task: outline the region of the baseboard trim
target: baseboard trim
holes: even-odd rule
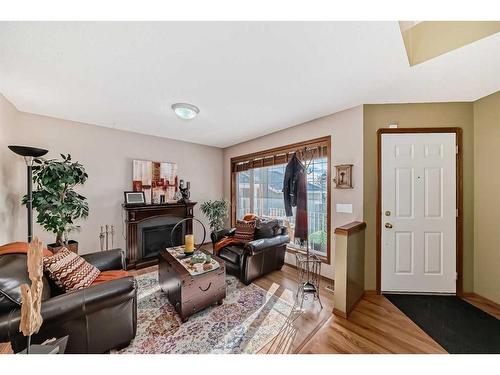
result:
[[[344,319],[348,319],[348,318],[350,314],[356,307],[361,300],[365,297],[366,293],[367,292],[363,292],[361,295],[352,306],[347,313],[334,308],[332,312],[333,314],[338,315],[344,318]]]
[[[334,308],[332,312],[335,315],[337,315],[345,319],[348,319],[348,315],[346,313],[339,310],[335,308]]]
[[[321,275],[320,275],[323,281],[327,283],[330,283],[334,285],[334,279],[331,279],[325,276]],[[288,264],[285,260],[285,265],[295,269],[297,269],[297,266],[293,264],[289,263]]]

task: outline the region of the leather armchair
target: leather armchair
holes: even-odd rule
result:
[[[137,316],[137,286],[134,278],[130,276],[124,278],[102,283],[80,290],[64,293],[57,288],[48,278],[44,277],[51,286],[51,294],[42,303],[41,313],[43,318],[43,323],[38,333],[32,336],[32,343],[40,343],[53,337],[69,336],[66,353],[103,353],[115,348],[124,347],[135,337]],[[20,310],[19,303],[10,297],[10,302],[15,301],[17,305],[14,309],[0,302],[0,342],[10,341],[14,352],[22,351],[26,345],[26,338],[19,332]],[[102,271],[124,269],[126,264],[123,250],[115,249],[81,256]],[[2,264],[24,263],[24,267],[21,266],[18,275],[22,283],[27,276],[25,255],[16,254],[0,256],[0,275],[2,271]],[[2,262],[2,257],[16,257],[8,262]]]
[[[219,231],[217,231],[211,232],[211,239],[213,244],[217,243],[219,241],[223,238],[227,236],[234,236],[235,232],[235,228],[231,228],[233,229],[223,229]]]
[[[289,242],[289,235],[278,235],[270,238],[259,239],[249,242],[245,244],[245,248],[246,252],[250,255],[255,255],[269,248],[274,247],[280,246]]]
[[[279,270],[283,267],[286,250],[286,244],[290,241],[286,227],[277,225],[277,221],[261,224],[261,227],[256,229],[255,234],[256,239],[245,244],[234,244],[224,247],[219,251],[219,255],[225,262],[227,272],[236,276],[245,284],[247,285],[257,278],[274,271]],[[229,230],[225,229],[217,232],[212,232],[211,237],[213,245],[225,236],[234,236],[235,228]]]

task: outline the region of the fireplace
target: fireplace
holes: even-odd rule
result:
[[[182,219],[176,219],[175,223],[171,224],[157,225],[148,225],[141,228],[139,248],[140,258],[144,260],[156,258],[161,250],[169,247],[182,245],[185,232],[183,227],[179,227],[172,235],[172,231],[176,223]]]
[[[183,225],[179,225],[172,236],[172,231],[175,225],[181,220],[185,218],[193,217],[193,207],[197,202],[190,202],[186,204],[159,204],[135,205],[123,205],[127,214],[126,225],[126,230],[127,236],[126,247],[127,268],[138,268],[151,265],[157,262],[159,252],[167,247],[182,245],[185,234],[192,233],[192,225],[191,221],[184,222]]]

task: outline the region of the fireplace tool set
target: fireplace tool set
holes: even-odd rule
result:
[[[100,243],[100,247],[101,251],[105,250],[109,250],[114,248],[114,238],[115,230],[113,225],[109,225],[105,224],[107,225],[101,226],[101,230],[99,235]],[[111,247],[108,246],[111,245]]]

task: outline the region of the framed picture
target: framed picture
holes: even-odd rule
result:
[[[125,204],[145,204],[146,202],[145,195],[143,191],[138,191],[140,192],[134,191],[126,191],[128,192],[124,192]]]
[[[147,204],[169,203],[174,200],[174,196],[178,189],[177,164],[170,162],[165,162],[142,160],[133,160],[133,179],[132,183],[133,191],[144,192]]]
[[[337,185],[335,187],[338,189],[351,189],[353,188],[352,181],[352,169],[353,165],[351,164],[345,164],[341,165],[335,165],[336,173],[335,177],[333,182]]]

